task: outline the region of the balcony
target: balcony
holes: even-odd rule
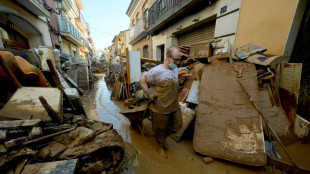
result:
[[[93,51],[91,45],[88,41],[88,40],[83,38],[82,41],[82,46],[80,46],[80,49],[84,52],[88,53],[93,54]]]
[[[43,0],[15,0],[27,9],[33,13],[38,16],[49,17],[50,15],[50,14],[44,7],[45,4],[44,4]]]
[[[133,26],[130,30],[130,37],[129,44],[134,44],[139,41],[147,35],[147,29],[148,25],[147,18],[143,17],[141,17],[137,22],[135,26]]]
[[[209,2],[217,1],[215,0],[208,0],[210,1],[202,0],[156,0],[149,10],[149,28],[148,33],[153,34],[160,30],[169,26],[173,24],[181,19],[187,15],[192,14],[190,13],[196,12],[209,5]]]
[[[88,29],[87,25],[88,26],[81,13],[80,13],[78,18],[75,18],[75,22],[77,26],[81,31],[85,32],[89,31],[86,29]]]
[[[72,42],[80,46],[82,45],[81,39],[81,35],[79,31],[73,26],[69,20],[62,18],[60,17],[62,16],[58,16],[58,20],[60,28],[60,34],[67,39]]]
[[[73,15],[69,17],[74,18],[79,17],[79,11],[74,0],[62,0],[62,6],[63,10],[68,11],[70,12],[68,13]]]

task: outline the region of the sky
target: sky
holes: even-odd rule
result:
[[[120,31],[124,30],[129,29],[130,25],[130,20],[126,13],[128,7],[130,3],[130,0],[83,0],[84,10],[81,12],[86,22],[90,24],[90,30],[93,41],[97,50],[105,48],[111,45],[113,39],[115,35],[118,35]]]

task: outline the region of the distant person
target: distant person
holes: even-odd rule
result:
[[[149,107],[152,120],[152,128],[154,132],[157,141],[160,147],[159,148],[160,155],[164,158],[167,158],[166,149],[168,149],[168,145],[165,139],[172,134],[177,132],[181,128],[183,123],[182,116],[180,108],[178,101],[178,70],[177,66],[181,60],[181,55],[179,51],[176,47],[172,47],[167,49],[166,58],[164,64],[159,65],[146,72],[144,76],[140,79],[140,85],[151,101],[150,107]]]

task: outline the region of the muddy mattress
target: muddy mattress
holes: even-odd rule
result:
[[[212,64],[204,68],[201,80],[198,109],[194,135],[193,144],[195,151],[202,154],[244,164],[255,166],[262,166],[266,164],[266,160],[265,147],[261,119],[258,113],[248,99],[237,81],[238,74],[235,70],[236,65],[238,69],[243,68],[242,75],[239,79],[256,104],[259,105],[257,80],[256,75],[255,66],[249,63],[239,62],[231,64],[224,62],[219,62],[221,63]]]

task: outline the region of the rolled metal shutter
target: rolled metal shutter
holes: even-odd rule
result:
[[[211,22],[199,27],[198,27],[186,32],[179,35],[178,36],[178,44],[179,46],[183,45],[187,45],[201,42],[212,39],[214,38],[215,24],[215,22]]]

